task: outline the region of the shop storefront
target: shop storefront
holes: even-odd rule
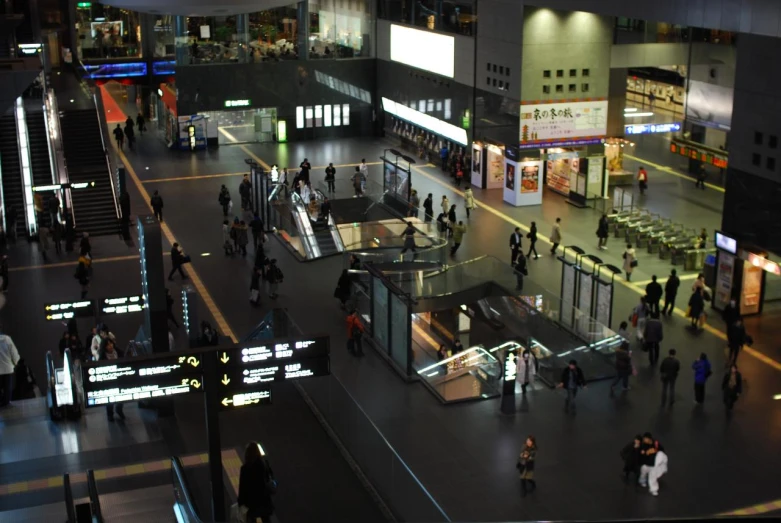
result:
[[[216,144],[223,145],[238,143],[259,143],[272,142],[276,140],[277,108],[247,108],[245,109],[227,109],[223,111],[206,111],[201,113],[209,119],[210,125],[216,128]],[[226,107],[239,107],[251,105],[251,100],[231,100],[226,102]]]
[[[173,147],[177,144],[178,124],[178,120],[175,91],[168,84],[160,84],[157,90],[156,104],[157,110],[157,128],[164,132],[164,139],[168,148]]]
[[[635,178],[634,173],[624,168],[624,151],[629,147],[630,149],[634,147],[634,143],[618,138],[610,138],[605,141],[604,147],[606,160],[605,174],[608,186],[633,185]]]
[[[768,253],[750,245],[742,244],[735,239],[717,231],[715,235],[717,254],[715,262],[715,270],[711,281],[707,281],[714,290],[712,305],[714,309],[722,311],[734,298],[741,316],[747,316],[761,313],[765,299],[766,279],[768,273],[777,276],[781,276],[781,268],[777,263],[767,259]]]

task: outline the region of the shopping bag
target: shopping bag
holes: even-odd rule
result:
[[[686,317],[691,317],[691,306],[688,306],[687,309],[686,313]]]
[[[250,296],[249,301],[252,303],[257,304],[259,301],[259,290],[257,289],[252,289],[250,292]]]

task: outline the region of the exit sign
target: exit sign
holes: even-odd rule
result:
[[[92,4],[91,2],[78,2],[77,4],[77,8],[90,8]]]
[[[225,108],[236,107],[247,107],[251,105],[251,100],[247,99],[241,99],[239,100],[226,100],[224,104]]]

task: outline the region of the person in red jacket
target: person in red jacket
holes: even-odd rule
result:
[[[641,195],[643,195],[647,187],[648,178],[648,174],[644,167],[641,166],[639,169],[637,178],[639,183],[638,183]]]
[[[346,318],[347,326],[347,348],[350,353],[357,356],[363,356],[362,343],[362,338],[365,328],[358,315],[357,310],[353,309]]]

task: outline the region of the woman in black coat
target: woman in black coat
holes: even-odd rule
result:
[[[689,308],[689,313],[691,320],[691,326],[696,329],[698,328],[698,321],[704,310],[704,301],[701,288],[697,287],[691,297],[688,304]]]
[[[246,521],[256,522],[256,518],[261,518],[265,522],[269,521],[274,509],[271,496],[275,487],[275,481],[273,477],[273,472],[261,453],[258,443],[250,442],[246,449],[244,463],[241,467],[240,472],[239,491],[237,501],[239,505],[247,508]]]
[[[722,386],[724,402],[727,410],[731,410],[742,392],[742,376],[738,369],[736,364],[731,364],[728,372],[723,379]]]
[[[347,269],[344,269],[341,274],[337,283],[336,289],[335,290],[334,295],[340,302],[341,309],[345,309],[346,301],[350,298],[351,290],[351,281]]]

